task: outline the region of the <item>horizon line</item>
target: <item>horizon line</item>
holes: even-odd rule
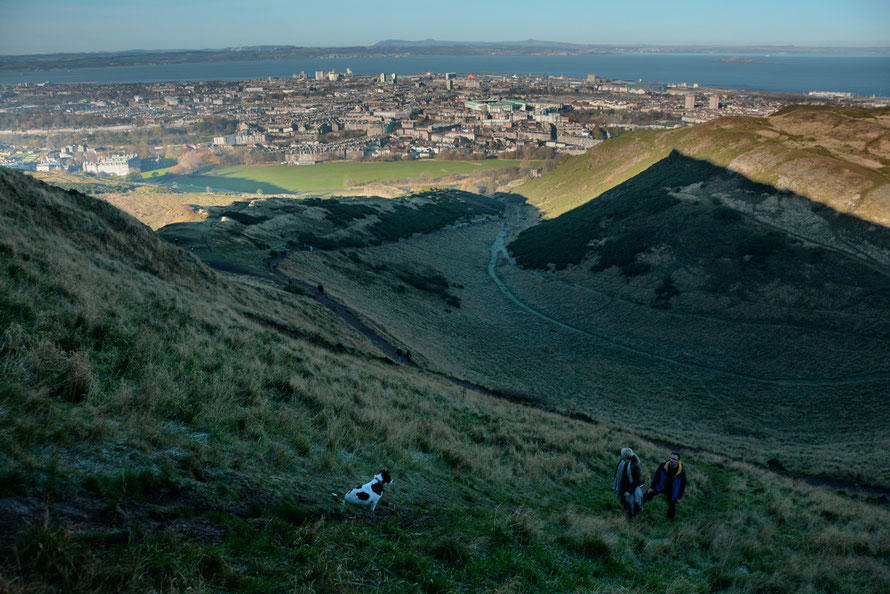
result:
[[[500,44],[508,44],[521,48],[523,43],[553,44],[553,48],[537,47],[527,49],[560,49],[556,46],[571,46],[564,49],[584,49],[649,50],[682,49],[716,50],[721,49],[742,50],[746,49],[769,50],[865,50],[890,53],[890,45],[857,45],[835,44],[806,45],[766,43],[754,44],[712,44],[706,43],[684,44],[658,44],[644,43],[632,44],[586,43],[562,41],[550,41],[531,39],[524,40],[476,41],[461,41],[430,39],[415,40],[388,39],[369,44],[335,45],[252,44],[220,47],[136,48],[114,50],[63,51],[11,54],[0,54],[0,58],[19,58],[61,55],[105,55],[137,53],[236,51],[248,49],[322,49],[393,48],[402,47],[409,49],[424,47],[445,47],[434,45],[438,43],[466,47],[486,48]],[[399,42],[411,45],[400,46]]]

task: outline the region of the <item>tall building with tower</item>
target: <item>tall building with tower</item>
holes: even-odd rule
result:
[[[714,110],[715,110],[719,109],[720,99],[718,95],[711,95],[709,98],[709,109]]]
[[[379,82],[381,83],[385,83],[386,81],[386,75],[385,73],[381,73],[379,78]]]
[[[588,74],[587,77],[587,82],[590,83],[595,83],[599,80],[598,79],[597,75],[593,74]]]
[[[685,96],[685,109],[690,110],[695,108],[695,95],[691,94],[689,94]]]

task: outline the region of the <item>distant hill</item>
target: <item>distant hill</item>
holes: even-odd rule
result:
[[[585,49],[600,48],[604,47],[585,44],[567,43],[563,42],[543,41],[531,39],[519,41],[485,42],[471,41],[473,42],[426,39],[417,41],[401,40],[386,40],[375,43],[374,47],[384,47],[388,46],[399,47],[473,47],[477,48],[494,47],[500,47],[540,49]]]
[[[221,48],[108,51],[100,52],[11,55],[0,56],[0,71],[39,71],[62,68],[70,69],[115,66],[219,62],[258,60],[347,58],[438,55],[525,55],[613,53],[620,52],[638,53],[769,54],[887,55],[890,51],[888,47],[847,48],[843,47],[749,46],[629,46],[610,44],[582,44],[534,40],[494,42],[464,42],[427,39],[418,41],[404,40],[385,40],[372,45],[361,45],[330,47],[308,47],[284,45],[258,45]]]

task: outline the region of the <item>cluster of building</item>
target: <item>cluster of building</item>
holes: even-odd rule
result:
[[[81,172],[94,175],[113,176],[124,176],[140,172],[142,167],[141,158],[136,154],[100,154],[97,150],[86,145],[68,145],[57,151],[51,151],[35,162],[14,164],[19,169],[31,169],[41,172]]]
[[[187,148],[208,148],[217,152],[244,146],[273,154],[279,162],[308,163],[334,159],[403,159],[432,157],[444,151],[495,155],[530,148],[548,148],[557,153],[580,153],[618,131],[640,128],[663,128],[707,121],[725,115],[765,116],[789,103],[807,100],[807,96],[750,93],[639,81],[607,80],[590,73],[585,79],[507,75],[443,74],[355,76],[348,68],[346,72],[318,71],[311,77],[302,72],[289,77],[236,82],[175,82],[138,84],[13,86],[3,88],[0,112],[27,113],[31,110],[115,119],[117,130],[157,127],[183,129]],[[95,174],[126,175],[140,168],[138,155],[104,152],[94,157],[75,158],[78,148],[47,155],[37,167],[71,170],[74,166]],[[215,121],[237,122],[235,129],[216,134],[200,127],[203,122]],[[809,100],[855,101],[848,97],[818,95]],[[149,159],[170,147],[152,147],[141,156]]]

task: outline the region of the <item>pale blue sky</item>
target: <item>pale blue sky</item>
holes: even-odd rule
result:
[[[85,0],[0,0],[0,54],[101,51],[133,49],[210,48],[271,44],[314,46],[368,45],[384,39],[441,39],[467,41],[510,41],[527,39],[602,44],[642,45],[713,44],[727,45],[890,46],[890,0],[654,0],[623,1],[569,0],[554,2],[519,0],[500,2],[491,0],[395,1],[209,0]]]

